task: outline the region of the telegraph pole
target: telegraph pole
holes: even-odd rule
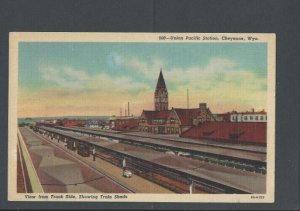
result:
[[[187,87],[187,109],[189,109],[189,89]]]

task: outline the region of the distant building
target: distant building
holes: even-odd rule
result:
[[[88,120],[84,126],[86,127],[93,128],[99,128],[100,126],[100,124],[98,120]]]
[[[221,122],[230,122],[230,112],[226,112],[228,113],[214,114],[213,115],[216,121]]]
[[[113,123],[114,127],[112,127],[113,130],[126,131],[138,131],[138,129],[139,119],[134,117],[119,117],[121,118],[116,118]]]
[[[254,109],[251,110],[253,111],[239,112],[234,111],[230,113],[230,122],[267,122],[267,114],[264,110],[260,111],[254,111]]]
[[[63,126],[66,127],[76,127],[74,126],[82,127],[86,125],[88,121],[86,120],[64,120],[62,123]]]
[[[39,126],[62,126],[63,124],[61,120],[41,120],[40,122],[36,122],[36,125]]]

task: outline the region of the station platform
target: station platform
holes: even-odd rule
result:
[[[122,175],[122,169],[119,168],[98,158],[94,162],[90,156],[85,158],[73,152],[67,151],[63,143],[56,144],[37,134],[36,134],[27,128],[19,128],[19,134],[23,150],[25,150],[27,155],[27,166],[31,166],[29,175],[31,183],[40,188],[34,188],[31,192],[40,193],[44,192],[47,193],[150,193],[171,193],[171,191],[136,175],[131,178],[124,178]]]

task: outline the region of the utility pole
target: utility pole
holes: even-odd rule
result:
[[[130,105],[128,101],[128,116],[130,116]]]
[[[187,109],[189,109],[189,89],[187,87]]]

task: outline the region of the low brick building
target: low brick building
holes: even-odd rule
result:
[[[139,120],[137,118],[129,117],[126,117],[122,118],[118,118],[114,120],[114,127],[112,128],[113,130],[128,131],[137,131],[138,129]]]
[[[154,133],[165,133],[165,127],[167,120],[170,115],[171,111],[170,110],[156,111],[148,111],[144,110],[141,115],[139,121],[139,131]]]
[[[77,126],[82,127],[86,124],[87,124],[88,121],[86,120],[64,120],[62,123],[63,126],[66,127],[73,127]]]
[[[201,124],[196,127],[194,127],[181,134],[181,137],[187,138],[202,139],[207,139],[211,140],[231,142],[240,143],[250,143],[264,145],[266,144],[266,139],[267,123],[263,122],[207,122]]]

